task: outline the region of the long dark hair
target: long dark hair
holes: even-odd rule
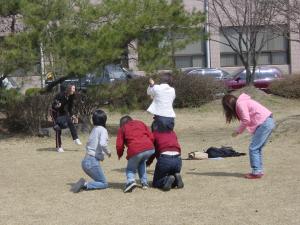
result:
[[[240,120],[239,119],[236,112],[236,107],[237,97],[234,96],[229,94],[227,94],[223,96],[222,101],[223,108],[226,119],[226,122],[229,123],[234,120],[236,119]]]
[[[107,116],[105,112],[102,110],[99,109],[95,111],[92,116],[92,120],[94,125],[97,126],[101,126],[106,127]]]

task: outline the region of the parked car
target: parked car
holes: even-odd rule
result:
[[[67,79],[61,83],[61,89],[64,90],[67,86],[69,84],[73,84],[75,85],[77,90],[81,90],[84,91],[86,90],[88,86],[103,84],[109,83],[120,80],[125,80],[133,78],[137,76],[133,72],[129,71],[122,67],[118,64],[110,64],[105,66],[101,69],[99,69],[92,73],[90,73],[83,77],[71,77]],[[51,84],[54,80],[46,80],[46,85]]]
[[[199,68],[195,67],[193,68],[189,68],[183,69],[183,73],[186,75],[203,76],[213,77],[214,78],[218,80],[223,80],[228,79],[231,75],[227,71],[217,68]]]
[[[268,91],[268,88],[272,81],[283,78],[283,74],[281,70],[276,67],[268,67],[260,66],[256,68],[254,76],[254,86],[258,88],[263,90]],[[246,70],[244,69],[239,69],[233,74],[232,78],[225,80],[224,82],[229,91],[239,89],[245,86],[246,86]]]

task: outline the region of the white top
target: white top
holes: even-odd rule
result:
[[[149,86],[147,90],[147,94],[151,96],[153,100],[147,111],[155,115],[174,118],[176,117],[175,113],[173,109],[173,100],[174,102],[176,96],[175,93],[175,89],[167,84],[161,84],[159,85]]]
[[[108,133],[106,129],[102,126],[95,126],[91,132],[87,143],[86,146],[86,150],[88,154],[93,156],[99,160],[104,160],[104,154],[110,154],[110,152],[107,147],[108,145]]]

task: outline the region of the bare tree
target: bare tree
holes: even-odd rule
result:
[[[253,84],[255,70],[260,54],[262,50],[270,39],[269,35],[267,35],[268,31],[273,24],[277,13],[274,6],[275,0],[209,0],[209,7],[210,17],[209,22],[211,27],[215,32],[220,33],[222,38],[216,39],[211,38],[212,41],[216,41],[231,48],[238,56],[246,70],[246,81],[247,85]]]
[[[275,33],[283,33],[286,38],[292,41],[299,42],[300,44],[300,0],[277,0],[276,3],[276,7],[278,15],[276,23],[277,24],[274,28]]]

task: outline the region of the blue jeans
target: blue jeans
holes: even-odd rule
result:
[[[251,165],[253,175],[254,174],[258,174],[263,173],[263,164],[262,149],[263,147],[266,143],[275,126],[275,125],[274,121],[272,117],[269,117],[256,129],[251,141],[249,148],[250,165]]]
[[[135,181],[135,178],[136,172],[138,169],[138,173],[141,183],[143,184],[147,184],[147,183],[146,162],[149,157],[154,154],[155,150],[154,149],[152,150],[148,150],[140,153],[130,158],[129,158],[126,170],[127,184],[131,182]]]
[[[95,181],[91,181],[87,183],[87,190],[100,189],[104,189],[108,187],[108,182],[107,184],[106,179],[102,169],[99,162],[95,157],[87,155],[82,162],[82,167],[85,173],[93,179]]]
[[[171,117],[167,117],[159,116],[155,115],[153,119],[155,119],[154,120],[151,126],[152,131],[160,131],[158,132],[170,131],[174,129],[175,123],[175,118]]]
[[[176,173],[180,173],[182,165],[182,161],[180,156],[172,156],[164,155],[162,154],[157,160],[157,164],[156,164],[154,173],[153,182],[153,187],[160,188],[162,188],[164,185],[169,175],[173,175]]]

